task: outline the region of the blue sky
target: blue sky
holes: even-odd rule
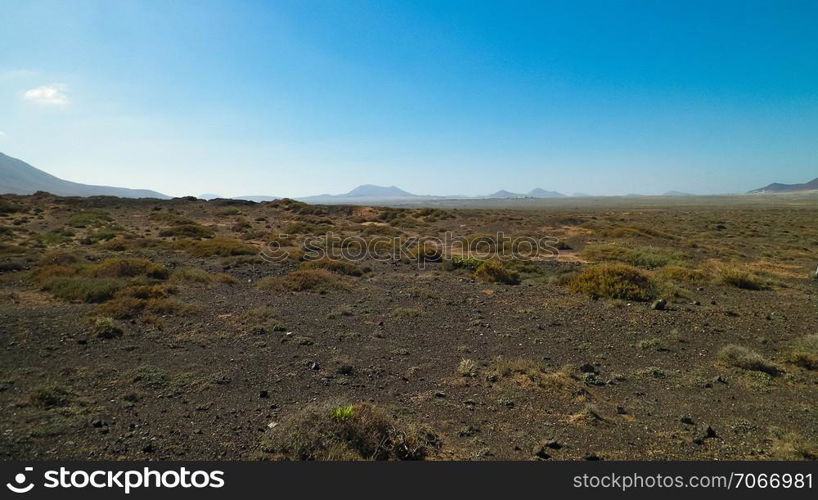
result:
[[[598,2],[312,1],[76,1],[4,0],[0,6],[0,150],[59,176],[81,182],[155,189],[173,195],[213,192],[225,195],[265,194],[294,196],[343,192],[363,183],[394,185],[423,194],[480,194],[498,190],[525,191],[535,188],[595,194],[658,193],[673,189],[701,193],[740,192],[772,182],[804,182],[818,175],[818,2],[602,1]]]

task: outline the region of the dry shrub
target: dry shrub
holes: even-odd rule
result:
[[[304,262],[300,267],[301,270],[323,269],[334,273],[351,276],[360,276],[364,273],[358,266],[347,261],[331,259],[325,257],[320,259]]]
[[[663,281],[668,281],[680,283],[700,283],[706,280],[706,276],[702,271],[682,266],[672,265],[668,265],[656,271],[655,274],[656,278]]]
[[[570,367],[565,367],[557,371],[549,372],[540,363],[527,359],[507,359],[499,356],[492,364],[491,368],[487,375],[488,381],[498,381],[505,380],[510,381],[519,386],[525,388],[546,390],[553,394],[581,401],[589,400],[590,394],[581,382],[572,376]]]
[[[767,284],[757,275],[736,266],[732,266],[722,265],[717,268],[717,275],[716,279],[717,283],[747,290],[763,290],[769,288]]]
[[[95,277],[121,278],[144,277],[155,279],[165,279],[169,276],[169,272],[165,267],[152,263],[146,259],[142,258],[133,258],[118,257],[106,259],[99,263],[88,268],[86,272]]]
[[[187,306],[169,297],[175,290],[166,286],[156,285],[139,285],[125,288],[116,293],[113,299],[97,307],[95,312],[117,319],[133,319],[143,314],[158,315],[168,315],[186,311]]]
[[[724,347],[718,352],[718,359],[723,363],[727,365],[751,371],[760,371],[774,376],[780,374],[780,369],[775,365],[756,352],[741,346],[731,344]]]
[[[788,355],[788,361],[791,363],[808,370],[818,370],[818,334],[812,334],[795,341]]]
[[[309,408],[293,415],[271,430],[262,438],[261,449],[266,458],[290,460],[423,460],[437,447],[437,439],[431,431],[421,426],[399,422],[379,407],[366,403],[359,403],[353,405],[330,408]]]
[[[515,271],[506,268],[502,261],[495,259],[483,261],[477,268],[474,274],[475,278],[488,283],[500,283],[514,285],[520,283],[519,274]]]
[[[790,432],[773,438],[772,451],[772,455],[774,459],[787,461],[796,460],[818,460],[818,445],[814,442],[795,432]]]
[[[655,288],[648,275],[633,266],[622,264],[601,264],[586,268],[581,272],[570,279],[568,286],[569,290],[575,293],[583,293],[596,298],[605,298],[629,300],[644,301],[651,299],[655,293]]]
[[[230,275],[225,273],[209,273],[202,269],[194,267],[183,267],[173,272],[171,276],[171,281],[180,282],[186,282],[208,284],[215,283],[234,284],[239,283],[237,279]]]

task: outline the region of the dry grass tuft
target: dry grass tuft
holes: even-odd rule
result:
[[[266,458],[296,460],[422,460],[437,448],[437,437],[429,430],[420,426],[399,422],[379,407],[366,403],[359,403],[335,408],[309,408],[293,415],[267,433],[262,439],[261,450]]]

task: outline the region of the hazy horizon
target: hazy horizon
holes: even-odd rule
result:
[[[818,10],[815,2],[721,2],[717,5],[625,3],[587,2],[559,5],[519,2],[510,5],[461,2],[239,2],[161,3],[12,0],[3,4],[4,29],[0,34],[0,151],[59,177],[76,182],[155,190],[172,196],[216,193],[225,196],[269,195],[294,197],[343,193],[361,184],[397,186],[411,193],[429,195],[486,195],[502,189],[523,194],[533,189],[599,195],[676,191],[707,194],[743,192],[775,182],[800,183],[818,177],[818,35],[813,26]]]

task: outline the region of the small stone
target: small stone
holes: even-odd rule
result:
[[[447,396],[445,392],[441,391],[436,391],[438,392],[435,392],[434,396],[438,398],[444,398]]]
[[[585,373],[591,373],[595,374],[598,373],[597,368],[593,365],[589,363],[588,363],[581,365],[579,368],[580,372]]]
[[[651,304],[651,309],[656,310],[665,310],[667,306],[667,302],[663,299],[658,299]]]
[[[690,417],[686,416],[684,416],[680,418],[680,422],[684,424],[690,425],[694,425],[695,424],[694,420]]]
[[[260,398],[264,399],[269,398],[269,394],[267,390],[263,390],[259,392],[259,398]]]

